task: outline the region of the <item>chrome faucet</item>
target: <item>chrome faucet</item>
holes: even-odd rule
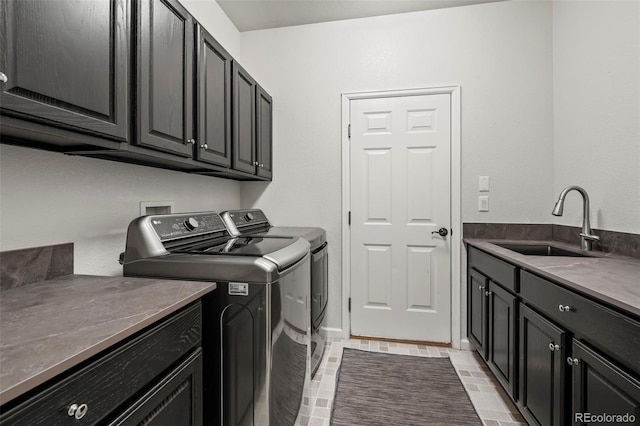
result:
[[[594,234],[590,226],[589,213],[589,197],[586,191],[582,188],[578,186],[569,186],[562,190],[552,212],[553,216],[562,216],[565,198],[568,192],[575,190],[580,193],[583,199],[583,220],[582,229],[580,234],[581,240],[581,250],[592,250],[592,242],[600,240],[600,237]]]

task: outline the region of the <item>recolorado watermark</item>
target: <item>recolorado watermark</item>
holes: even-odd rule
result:
[[[624,414],[591,413],[586,412],[584,413],[575,413],[574,417],[575,423],[600,423],[598,424],[607,423],[615,424],[630,423],[634,423],[636,420],[636,415],[628,413]]]

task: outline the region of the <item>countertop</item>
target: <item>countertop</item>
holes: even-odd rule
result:
[[[3,291],[0,296],[0,404],[4,404],[85,360],[119,342],[216,289],[216,283],[123,277],[107,277],[80,275],[68,275],[62,277]]]
[[[619,310],[640,318],[640,261],[634,258],[627,257],[598,252],[588,252],[590,257],[534,256],[521,254],[498,246],[494,243],[533,244],[545,244],[580,252],[578,247],[554,241],[541,241],[470,239],[465,238],[464,242],[504,260],[521,268],[556,282],[568,288],[603,302]]]

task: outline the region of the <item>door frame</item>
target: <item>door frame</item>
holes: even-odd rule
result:
[[[350,336],[351,321],[349,309],[349,300],[351,292],[351,258],[350,254],[351,238],[349,222],[350,200],[351,189],[350,184],[350,145],[349,130],[351,101],[364,99],[443,94],[449,94],[451,102],[451,162],[450,166],[451,180],[451,222],[452,236],[450,244],[451,254],[451,343],[453,348],[457,349],[461,348],[462,319],[461,310],[462,302],[461,298],[463,286],[461,279],[462,224],[461,217],[461,121],[460,86],[455,84],[450,86],[398,90],[363,92],[348,92],[342,94],[342,209],[342,308],[342,338],[347,340]]]

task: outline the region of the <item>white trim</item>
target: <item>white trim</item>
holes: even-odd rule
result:
[[[451,242],[451,342],[453,348],[457,349],[461,348],[462,330],[463,325],[462,316],[462,298],[466,294],[462,291],[465,287],[461,275],[462,228],[461,215],[461,90],[459,85],[441,87],[401,90],[353,93],[342,93],[342,240],[342,286],[343,292],[342,307],[342,337],[348,340],[350,336],[350,317],[348,309],[348,303],[351,288],[350,275],[350,231],[348,223],[348,213],[350,209],[350,155],[348,131],[350,120],[350,101],[359,99],[380,98],[402,96],[412,96],[438,94],[449,94],[451,101],[451,227],[453,231]]]
[[[328,339],[342,339],[343,337],[343,329],[341,328],[326,327],[322,327],[322,329]]]

